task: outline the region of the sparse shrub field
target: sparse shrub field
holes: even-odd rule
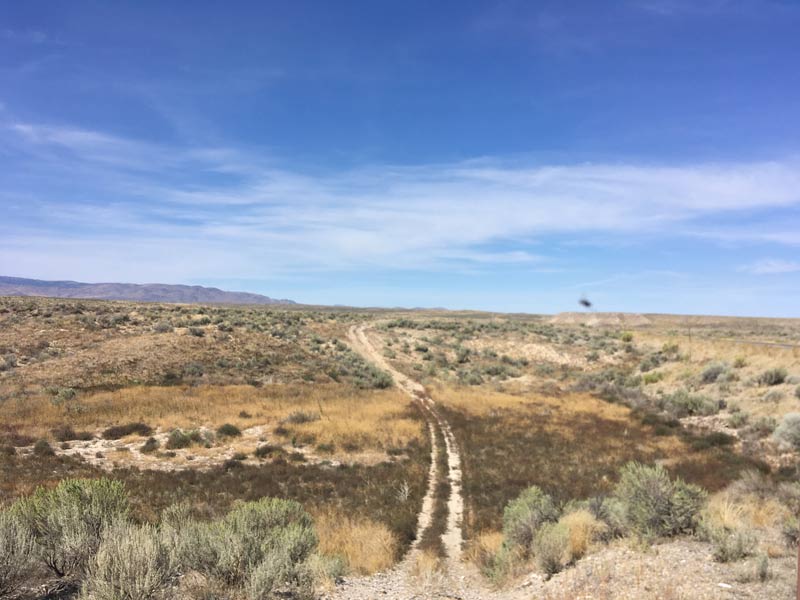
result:
[[[640,322],[541,316],[190,306],[3,297],[0,301],[0,590],[0,597],[32,580],[97,599],[114,598],[114,582],[125,581],[134,597],[151,598],[170,590],[195,596],[267,598],[278,588],[302,596],[323,579],[388,569],[411,547],[426,487],[431,453],[425,414],[383,368],[422,383],[452,431],[462,463],[466,553],[497,586],[532,568],[553,579],[623,537],[649,542],[693,536],[721,566],[754,561],[748,572],[753,585],[774,579],[774,565],[797,540],[799,420],[800,334],[794,322],[649,316]],[[438,471],[429,527],[421,536],[419,569],[442,569],[450,487],[444,433],[436,429]],[[382,368],[363,358],[347,340],[350,327],[369,322],[371,343],[386,362]],[[76,523],[58,528],[79,513],[77,500],[108,512],[107,532]],[[261,529],[273,510],[285,515],[285,524],[265,536],[292,543],[252,546],[248,531]],[[69,531],[80,543],[58,541]],[[203,580],[204,590],[185,589]],[[75,477],[94,481],[75,486]]]

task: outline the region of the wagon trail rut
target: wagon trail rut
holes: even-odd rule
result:
[[[462,561],[464,500],[462,492],[462,480],[461,459],[455,437],[449,425],[421,384],[392,367],[371,342],[367,333],[368,324],[350,327],[348,338],[352,348],[368,361],[392,375],[396,385],[420,405],[427,422],[431,443],[431,461],[426,492],[417,521],[416,538],[403,560],[393,570],[367,577],[345,579],[328,598],[335,600],[364,600],[378,597],[390,599],[456,599],[467,600],[512,598],[487,589],[476,570]],[[433,524],[438,472],[437,457],[440,451],[437,433],[441,434],[444,444],[450,490],[447,500],[447,523],[441,538],[446,555],[443,570],[424,578],[413,574],[414,567],[422,552],[418,544],[427,529]]]

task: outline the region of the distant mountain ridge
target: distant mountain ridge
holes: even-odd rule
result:
[[[0,276],[0,296],[40,296],[49,297],[177,303],[208,303],[272,305],[277,304],[297,304],[287,299],[275,299],[255,293],[226,291],[211,287],[164,284],[94,283],[84,283],[72,281],[52,281]]]

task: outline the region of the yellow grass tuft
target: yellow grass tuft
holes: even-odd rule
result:
[[[336,512],[324,512],[315,515],[316,530],[319,538],[319,552],[324,555],[341,557],[352,574],[367,575],[386,570],[393,565],[398,549],[398,542],[396,537],[386,525],[364,518],[355,518]]]
[[[736,530],[741,528],[745,522],[744,515],[744,509],[742,505],[733,501],[729,494],[723,492],[713,495],[709,500],[704,512],[704,517],[711,526],[728,530]]]
[[[588,510],[579,510],[566,514],[560,518],[559,523],[563,524],[568,530],[568,551],[570,562],[575,561],[583,557],[589,550],[592,544],[606,529],[606,525],[598,520]]]
[[[711,525],[731,530],[743,528],[750,528],[765,529],[779,526],[789,515],[789,510],[774,498],[763,499],[751,494],[734,494],[726,490],[713,495],[709,500],[704,512],[705,517]]]
[[[441,582],[442,578],[443,563],[440,557],[432,550],[425,550],[417,554],[411,566],[410,572],[412,576],[416,580],[419,587],[423,589],[433,586]]]

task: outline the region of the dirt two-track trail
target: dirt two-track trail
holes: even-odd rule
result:
[[[456,440],[448,423],[422,385],[392,367],[370,341],[368,324],[350,327],[348,338],[352,348],[368,361],[391,375],[398,387],[418,403],[427,421],[431,443],[431,461],[427,489],[417,521],[416,538],[402,561],[390,571],[367,577],[346,579],[329,597],[338,600],[366,600],[376,598],[407,600],[416,599],[515,600],[526,596],[509,592],[501,594],[487,588],[474,568],[462,562],[463,539],[462,522],[464,507],[461,461]],[[420,575],[415,567],[422,552],[418,544],[427,530],[433,523],[438,474],[437,456],[441,450],[437,438],[443,438],[450,492],[447,500],[447,523],[441,538],[446,555],[442,569],[434,574]]]

